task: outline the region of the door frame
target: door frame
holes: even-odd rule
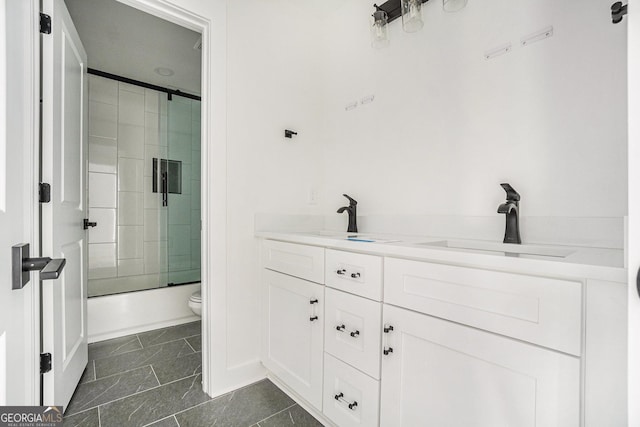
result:
[[[640,398],[640,366],[638,362],[640,358],[640,300],[636,286],[636,277],[639,273],[640,261],[640,123],[637,119],[640,115],[640,80],[638,76],[640,72],[640,16],[633,7],[640,6],[640,0],[628,0],[629,13],[626,17],[628,28],[627,38],[628,82],[628,217],[627,244],[628,296],[628,426],[640,425],[640,407],[636,404]]]
[[[8,22],[3,27],[6,32],[17,30],[18,34],[14,34],[15,38],[20,41],[19,53],[13,52],[12,59],[22,71],[18,77],[15,72],[11,73],[12,80],[8,82],[10,76],[5,72],[0,78],[0,84],[10,84],[14,91],[23,97],[22,102],[13,108],[18,108],[12,119],[20,119],[21,133],[24,137],[24,157],[10,160],[22,163],[21,191],[31,196],[25,198],[24,204],[20,207],[25,216],[24,227],[21,231],[23,242],[30,244],[32,257],[40,253],[38,184],[39,180],[40,114],[39,108],[40,90],[40,63],[39,0],[8,0],[4,6],[7,12],[11,9],[12,21],[15,25],[11,26]],[[16,355],[26,361],[21,366],[24,383],[24,395],[13,400],[24,405],[39,405],[40,399],[40,320],[39,313],[40,287],[37,273],[32,273],[28,284],[21,291],[12,291],[23,293],[22,319],[16,319],[24,324],[25,335],[23,348],[8,349],[7,368],[10,360]],[[6,68],[5,61],[10,52],[4,51],[0,60],[0,67]],[[11,100],[6,98],[0,101],[8,104]],[[3,107],[1,113],[5,118],[7,112]],[[4,41],[9,38],[4,34]],[[4,287],[10,283],[2,283]],[[14,47],[19,43],[15,42]]]
[[[227,317],[226,313],[227,259],[227,169],[226,101],[227,97],[226,64],[226,2],[222,0],[210,0],[205,8],[215,9],[215,22],[190,10],[169,4],[163,0],[116,0],[122,3],[202,34],[201,69],[201,210],[202,227],[201,266],[202,316],[202,380],[203,390],[212,397],[221,394],[237,383],[229,376],[227,368]]]

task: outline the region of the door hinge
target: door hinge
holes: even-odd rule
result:
[[[49,203],[51,200],[51,189],[50,184],[46,183],[40,183],[39,186],[39,202],[42,203]]]
[[[52,357],[51,353],[44,353],[40,354],[40,373],[43,374],[51,371],[52,365]]]
[[[47,34],[51,34],[51,18],[48,14],[40,13],[40,33]]]

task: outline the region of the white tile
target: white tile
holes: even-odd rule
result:
[[[118,259],[139,258],[143,258],[143,249],[144,245],[143,236],[143,226],[118,226]]]
[[[191,225],[191,196],[182,194],[168,194],[168,220],[170,225]]]
[[[93,75],[89,75],[89,100],[94,101],[117,105],[118,97],[118,83],[117,81]]]
[[[163,94],[159,95],[159,110],[160,115],[165,117],[165,119],[168,115],[168,113],[169,103],[167,94]]]
[[[170,256],[191,256],[190,225],[171,225],[169,229],[168,247]]]
[[[121,124],[131,124],[139,126],[144,126],[144,118],[145,108],[144,95],[139,93],[134,93],[124,90],[119,90],[118,115],[118,122]]]
[[[157,209],[161,208],[161,193],[152,193],[152,177],[148,176],[144,176],[144,209]]]
[[[160,145],[160,116],[154,113],[146,112],[145,115],[145,144],[156,145]]]
[[[194,123],[194,126],[192,127],[191,140],[191,147],[192,151],[195,151],[200,152],[202,143],[201,138],[201,132],[200,125]]]
[[[123,157],[143,159],[145,134],[143,126],[132,125],[128,124],[119,124],[118,129],[118,156]]]
[[[164,116],[160,115],[159,124],[159,144],[163,146],[167,146],[168,144],[168,121],[167,116]]]
[[[191,193],[191,165],[186,163],[182,163],[182,177],[181,175],[182,183],[182,194],[186,195],[190,195]]]
[[[116,173],[117,171],[117,143],[116,139],[97,137],[93,136],[89,138],[89,172]]]
[[[191,240],[191,268],[195,268],[197,269],[201,267],[201,242],[198,238],[198,240]]]
[[[144,274],[144,266],[143,259],[142,258],[138,259],[124,259],[118,260],[118,277],[129,276],[140,275]]]
[[[144,95],[145,91],[145,88],[135,85],[127,83],[121,82],[119,82],[119,89],[124,91],[131,92],[136,94],[140,94]]]
[[[197,192],[193,192],[191,195],[191,209],[194,210],[200,210],[201,208],[201,193],[202,192],[198,191]],[[197,185],[199,188],[199,181]]]
[[[94,279],[116,277],[117,275],[116,250],[116,243],[107,243],[103,244],[88,244],[88,279]]]
[[[118,191],[126,191],[143,192],[143,187],[144,169],[142,160],[125,158],[120,158],[118,164]]]
[[[169,271],[172,272],[184,270],[191,270],[191,257],[186,255],[178,255],[176,256],[169,256]],[[170,281],[172,281],[171,279],[170,277]]]
[[[144,173],[145,177],[151,177],[153,174],[153,158],[162,159],[167,159],[167,147],[163,147],[158,145],[145,145],[145,154]]]
[[[144,241],[162,241],[167,240],[167,231],[168,227],[167,218],[167,213],[166,209],[145,209],[144,216]]]
[[[192,179],[202,179],[200,178],[201,172],[201,152],[199,151],[194,151],[192,150],[191,158],[192,175]]]
[[[154,90],[149,89],[145,89],[145,111],[153,113],[159,114],[160,110],[159,101],[161,94]]]
[[[121,192],[118,192],[118,225],[143,225],[144,216],[143,193],[139,192]]]
[[[189,134],[177,133],[173,132],[169,132],[169,139],[168,143],[169,149],[169,155],[170,159],[182,161],[184,163],[191,163],[191,142]]]
[[[168,272],[167,242],[145,242],[144,247],[144,266],[146,274]]]
[[[201,231],[200,216],[201,212],[198,210],[192,210],[191,213],[191,239],[200,239],[201,237]]]
[[[89,243],[116,243],[116,209],[90,208],[89,211],[89,221],[98,223],[97,225],[88,229],[88,239]]]
[[[117,106],[93,101],[89,103],[89,135],[115,139],[117,136],[118,111]]]
[[[200,101],[192,100],[192,111],[191,113],[192,121],[200,123],[201,119],[201,103]]]
[[[90,172],[89,175],[89,182],[88,191],[89,207],[100,208],[116,208],[116,174],[110,174]]]
[[[168,123],[168,131],[173,132],[188,134],[191,134],[191,115],[190,106],[179,102],[171,101],[169,106]],[[176,99],[179,97],[173,97]]]

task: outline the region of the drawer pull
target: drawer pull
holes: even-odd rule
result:
[[[311,316],[310,319],[311,322],[318,320],[318,316]]]
[[[353,274],[352,272],[351,277],[355,279],[360,277],[360,273],[358,272],[354,273]]]
[[[385,347],[383,350],[383,354],[386,355],[390,355],[388,354],[393,353],[393,348],[391,347]]]
[[[393,326],[392,325],[388,325],[383,328],[383,332],[386,333],[388,333],[394,330]]]
[[[338,269],[336,272],[336,274],[340,275],[344,275],[346,274],[346,270],[344,269]]]
[[[341,393],[337,394],[334,396],[335,400],[342,402],[346,404],[350,410],[356,410],[353,408],[356,408],[358,404],[357,401],[350,403],[345,399],[344,400],[344,395],[341,391]]]
[[[336,326],[336,330],[341,331],[339,332],[344,332],[344,329],[347,327],[344,324]]]
[[[316,304],[318,303],[318,299],[311,299],[310,302],[311,305]]]
[[[350,336],[356,338],[358,335],[359,337],[360,332],[357,330],[356,330],[352,332],[351,331]]]

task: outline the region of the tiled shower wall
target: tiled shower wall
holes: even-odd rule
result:
[[[89,296],[94,296],[154,288],[172,283],[200,281],[200,212],[199,208],[200,182],[200,103],[179,97],[167,102],[167,94],[91,75],[89,83],[89,219],[98,223],[97,227],[89,229]],[[152,160],[155,157],[182,161],[183,194],[170,194],[169,207],[161,207],[161,193],[152,193]]]

